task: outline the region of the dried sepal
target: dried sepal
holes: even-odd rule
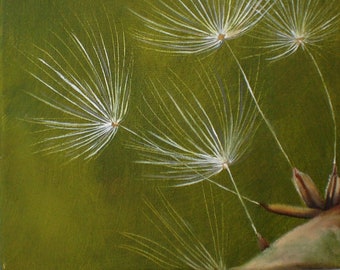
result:
[[[337,173],[337,169],[336,166],[334,166],[332,174],[330,176],[326,190],[326,196],[325,194],[326,200],[325,208],[328,209],[340,204],[340,179]]]
[[[277,214],[282,215],[299,218],[306,218],[304,219],[312,218],[320,214],[323,211],[320,209],[310,208],[293,206],[281,204],[266,204],[260,203],[261,206],[268,211]]]
[[[295,168],[293,170],[293,181],[295,185],[297,191],[307,207],[300,207],[292,206],[281,204],[267,204],[259,203],[263,208],[270,212],[282,215],[299,218],[313,218],[317,216],[323,212],[336,206],[340,205],[340,178],[337,173],[337,169],[334,164],[332,175],[331,173],[326,190],[325,195],[325,199],[322,198],[316,186],[313,181],[308,175],[301,172]]]
[[[295,168],[293,170],[293,181],[298,192],[302,200],[303,200],[307,207],[315,209],[324,209],[325,203],[324,199],[321,196],[319,191],[311,178],[306,174],[301,172]]]

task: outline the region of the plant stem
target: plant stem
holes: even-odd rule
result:
[[[237,64],[237,65],[240,70],[245,81],[250,94],[256,106],[256,107],[271,133],[275,140],[280,150],[289,164],[293,169],[293,163],[292,163],[284,149],[275,132],[274,129],[262,110],[254,94],[254,92],[244,71],[237,57],[236,56],[228,43],[226,43],[228,48],[234,59]]]
[[[205,180],[215,185],[224,190],[233,194],[237,196],[239,194],[233,190],[230,189],[210,179],[207,179]],[[247,201],[258,206],[262,206],[261,205],[260,203],[245,196],[242,196],[241,194],[242,199]]]
[[[331,113],[334,129],[334,141],[333,148],[334,146],[333,153],[333,165],[336,165],[336,161],[337,143],[337,130],[336,119],[335,115],[334,108],[329,91],[324,79],[323,75],[315,58],[311,52],[306,48],[306,50],[314,65],[317,71],[322,83],[328,101],[329,107]]]
[[[235,182],[232,174],[229,168],[229,166],[225,166],[224,168],[228,173],[231,181],[233,185],[237,195],[245,212],[247,217],[250,222],[252,228],[257,237],[258,238],[262,237],[258,232],[256,228],[249,212],[239,191],[237,186]]]

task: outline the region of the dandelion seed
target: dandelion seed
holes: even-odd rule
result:
[[[230,169],[245,153],[249,147],[258,125],[256,108],[239,90],[236,100],[232,98],[230,89],[225,92],[225,85],[215,77],[211,78],[207,73],[203,76],[200,72],[201,84],[208,96],[208,100],[203,104],[199,100],[184,82],[177,77],[171,81],[172,87],[177,94],[177,98],[169,93],[166,88],[162,86],[161,95],[155,84],[153,94],[159,105],[158,111],[154,109],[149,101],[145,100],[156,121],[146,119],[150,126],[149,131],[138,137],[139,139],[131,146],[140,152],[143,158],[139,163],[155,165],[164,169],[153,178],[162,179],[175,181],[177,186],[191,185],[206,180],[214,182],[209,178],[223,171],[227,172],[230,179],[255,233],[258,238],[263,238],[257,231],[243,200]],[[204,104],[210,104],[209,111]],[[186,96],[184,92],[190,94],[190,99]]]
[[[139,17],[143,20],[148,30],[143,31],[137,30],[133,35],[140,40],[151,45],[155,50],[182,54],[201,53],[215,50],[226,42],[227,47],[238,66],[247,84],[247,88],[260,114],[267,126],[284,157],[293,168],[293,165],[283,147],[273,127],[261,108],[241,64],[230,46],[226,41],[238,38],[250,30],[258,23],[275,2],[267,0],[196,0],[188,0],[188,4],[181,0],[168,3],[160,1],[160,8],[152,4],[150,9],[145,16],[135,13]]]
[[[176,1],[159,1],[159,7],[152,4],[149,12],[148,10],[144,16],[134,12],[137,16],[143,20],[147,29],[143,31],[138,30],[133,33],[135,37],[145,43],[153,45],[154,49],[167,52],[179,53],[183,54],[198,53],[214,50],[222,45],[224,41],[234,39],[241,36],[252,28],[262,17],[268,7],[269,0],[189,0],[187,1],[180,0]]]
[[[133,244],[122,245],[122,247],[137,253],[165,268],[179,268],[188,267],[191,269],[204,270],[227,270],[225,259],[227,258],[225,248],[225,244],[226,246],[223,204],[217,204],[211,187],[209,184],[209,192],[202,186],[203,191],[204,205],[202,209],[205,209],[207,225],[211,233],[211,238],[213,246],[212,250],[200,240],[199,236],[194,231],[186,220],[182,217],[160,191],[159,193],[160,199],[160,203],[156,206],[146,199],[145,203],[153,215],[148,214],[147,217],[155,232],[158,232],[162,237],[162,242],[137,234],[124,232],[122,235],[131,240]]]
[[[47,138],[41,141],[40,144],[47,144],[43,151],[47,153],[63,152],[73,159],[80,157],[87,159],[94,157],[107,146],[116,134],[127,113],[130,94],[132,70],[132,60],[128,60],[126,49],[124,33],[119,34],[115,26],[112,28],[107,17],[110,38],[106,40],[97,21],[91,26],[82,24],[84,30],[85,38],[80,38],[72,31],[66,31],[69,43],[55,33],[56,38],[62,46],[58,47],[50,43],[47,49],[38,48],[42,55],[37,60],[31,59],[38,68],[41,74],[31,74],[47,88],[48,94],[30,94],[45,104],[54,109],[56,113],[66,117],[57,119],[35,118],[31,121],[46,126]]]
[[[278,0],[271,11],[267,13],[263,21],[266,26],[261,28],[257,35],[264,43],[264,47],[269,49],[272,55],[269,59],[276,60],[291,55],[301,48],[303,50],[307,49],[311,50],[315,48],[322,48],[325,43],[329,43],[334,40],[334,36],[338,30],[339,14],[333,4],[335,1],[322,2],[318,0],[290,0],[286,1]]]
[[[307,52],[313,63],[321,80],[328,102],[332,118],[334,129],[334,150],[333,167],[336,163],[337,139],[337,132],[334,108],[329,91],[320,68],[312,52],[315,49],[321,49],[327,43],[333,42],[335,34],[338,30],[338,24],[340,20],[339,12],[335,7],[335,1],[322,2],[318,0],[290,0],[286,1],[278,0],[271,10],[266,16],[264,20],[265,26],[261,28],[257,35],[262,41],[271,54],[274,54],[268,59],[277,60],[292,55],[300,49]]]
[[[143,158],[142,163],[157,165],[163,167],[165,171],[154,177],[164,179],[169,179],[180,182],[177,185],[188,185],[200,182],[217,174],[227,167],[236,163],[248,149],[258,126],[256,109],[242,91],[234,91],[231,97],[231,89],[225,89],[226,85],[215,77],[210,77],[207,73],[203,76],[197,71],[202,86],[206,94],[204,105],[185,83],[175,73],[173,78],[169,78],[173,94],[160,82],[152,83],[152,99],[143,98],[155,121],[145,117],[147,131],[131,146],[138,149]],[[159,107],[153,106],[157,102]]]

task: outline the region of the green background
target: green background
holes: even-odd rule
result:
[[[34,145],[42,135],[35,132],[37,127],[24,120],[30,117],[41,116],[50,109],[29,96],[27,92],[36,93],[47,90],[26,71],[33,68],[26,56],[32,54],[38,57],[34,44],[42,48],[47,41],[51,41],[52,32],[62,33],[65,20],[76,28],[77,22],[76,16],[86,18],[95,15],[100,22],[103,8],[127,33],[128,50],[133,52],[135,64],[129,113],[124,125],[132,129],[143,128],[143,119],[137,108],[143,109],[141,94],[149,91],[145,80],[157,78],[165,83],[171,69],[187,81],[199,95],[204,95],[192,72],[198,64],[197,59],[220,75],[234,80],[239,74],[226,46],[205,57],[168,55],[141,48],[140,43],[129,34],[131,29],[138,29],[140,24],[129,10],[142,11],[148,1],[127,0],[95,1],[73,1],[12,0],[3,2],[3,28],[2,43],[3,59],[1,159],[1,261],[6,265],[6,269],[158,269],[158,266],[138,255],[119,247],[130,242],[121,236],[119,232],[131,232],[157,238],[155,231],[142,213],[146,208],[142,202],[145,197],[157,205],[158,197],[154,189],[160,184],[141,178],[150,168],[133,163],[138,157],[137,152],[126,148],[131,135],[120,129],[116,138],[97,159],[86,162],[79,160],[64,165],[62,155],[44,156],[34,153],[37,149]],[[292,56],[277,62],[271,62],[261,59],[257,91],[262,95],[261,104],[293,162],[300,170],[309,174],[323,192],[332,167],[332,123],[326,99],[320,81],[313,64],[301,50]],[[259,129],[249,153],[232,169],[242,194],[260,202],[276,202],[300,205],[300,201],[291,181],[291,169],[279,151],[266,127],[263,123]],[[228,267],[242,264],[259,252],[252,232],[239,203],[234,196],[214,188],[214,193],[219,202],[223,202],[226,232],[225,259]],[[177,210],[190,224],[205,245],[211,248],[211,237],[202,201],[201,185],[182,188],[162,188],[162,191]],[[249,205],[250,211],[260,232],[271,242],[303,221],[267,213],[262,209]],[[324,49],[318,59],[335,106],[336,115],[340,116],[340,102],[337,97],[340,83],[339,69],[340,65],[339,56],[334,51],[340,47],[337,40],[332,46],[332,50]],[[259,57],[251,57],[260,51],[255,47],[256,42],[248,36],[230,42],[246,69],[257,65]],[[224,173],[215,178],[223,181]]]

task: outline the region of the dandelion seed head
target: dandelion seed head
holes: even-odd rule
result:
[[[327,3],[317,0],[286,0],[288,1],[278,0],[264,18],[264,26],[260,28],[256,37],[263,41],[264,47],[268,49],[274,55],[269,59],[278,59],[289,56],[297,51],[301,48],[301,50],[318,48],[321,49],[323,45],[332,41],[338,29],[339,19],[339,13],[335,5],[335,1],[328,1]]]
[[[304,36],[300,35],[296,35],[295,38],[295,44],[298,46],[303,46],[304,43],[306,39]]]
[[[153,49],[167,52],[187,54],[190,53],[200,53],[210,51],[216,49],[222,45],[225,41],[237,38],[249,31],[262,17],[267,11],[270,1],[266,0],[189,0],[167,1],[161,0],[156,4],[149,4],[150,8],[146,10],[144,15],[134,12],[144,23],[146,29],[142,30],[139,29],[134,31],[133,36],[139,40],[152,46]]]
[[[114,128],[118,128],[120,124],[119,122],[113,121],[111,123],[111,127]]]
[[[222,168],[224,169],[228,169],[229,165],[230,164],[226,161],[222,163]]]
[[[145,128],[148,130],[129,146],[137,150],[141,157],[139,163],[153,165],[163,169],[152,178],[175,181],[176,185],[189,185],[200,182],[213,176],[237,162],[245,153],[249,147],[258,125],[257,118],[258,113],[252,102],[237,91],[227,91],[214,76],[204,72],[198,72],[201,80],[202,86],[207,94],[203,103],[177,75],[171,82],[171,90],[159,82],[152,85],[151,93],[156,102],[149,98],[144,100],[154,119],[150,120],[145,116]],[[158,107],[153,106],[158,103]]]
[[[87,159],[95,157],[112,141],[125,118],[127,114],[130,96],[132,69],[132,59],[127,56],[124,33],[118,33],[116,26],[109,23],[110,19],[107,17],[107,26],[109,33],[105,38],[101,30],[102,25],[95,18],[93,23],[80,23],[83,29],[82,35],[78,35],[72,31],[65,30],[67,39],[54,33],[56,44],[48,41],[46,48],[37,48],[40,54],[38,58],[32,57],[31,61],[37,67],[39,72],[32,74],[43,86],[44,94],[30,94],[37,99],[54,110],[54,115],[60,114],[55,118],[33,118],[32,122],[45,126],[45,138],[39,144],[44,145],[42,152],[50,154],[60,152],[64,155],[69,156],[71,160],[80,157]]]
[[[217,37],[217,40],[222,41],[225,39],[225,34],[221,33],[219,33]]]

